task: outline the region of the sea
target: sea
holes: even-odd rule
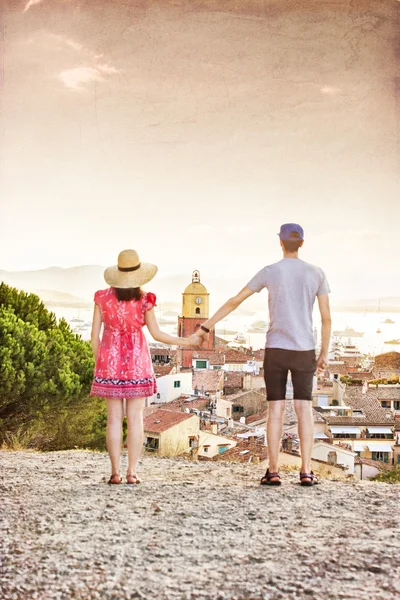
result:
[[[400,351],[400,344],[390,344],[384,343],[393,340],[400,340],[400,313],[372,312],[338,312],[332,311],[332,332],[338,331],[342,332],[348,329],[352,329],[362,335],[356,337],[342,336],[341,342],[355,344],[362,353],[372,356],[395,350]],[[217,335],[233,343],[239,335],[244,345],[257,349],[265,347],[265,342],[267,325],[265,313],[260,312],[245,316],[232,314],[216,325]],[[73,329],[77,333],[85,340],[90,339],[92,312],[91,308],[79,308],[51,306],[50,310],[54,312],[59,320],[63,316]],[[159,310],[157,316],[160,325],[160,329],[172,335],[177,335],[177,317],[164,316]],[[314,326],[317,331],[317,344],[320,340],[320,331],[321,327],[317,310],[314,314]],[[254,334],[252,325],[263,320],[265,326]],[[154,341],[145,327],[145,334],[150,342]]]

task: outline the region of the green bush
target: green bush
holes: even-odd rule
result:
[[[54,314],[49,312],[37,296],[21,292],[2,283],[0,287],[0,445],[6,447],[22,445],[43,450],[58,450],[76,447],[105,448],[105,411],[103,401],[89,396],[94,367],[94,358],[90,343],[82,340],[79,335],[74,334],[67,322],[63,318],[57,323]]]
[[[381,482],[392,484],[400,484],[400,466],[396,465],[394,468],[388,471],[381,472],[370,480]]]

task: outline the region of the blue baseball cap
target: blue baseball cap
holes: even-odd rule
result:
[[[279,236],[281,240],[288,241],[304,241],[304,231],[302,227],[298,224],[294,223],[286,223],[281,226]]]

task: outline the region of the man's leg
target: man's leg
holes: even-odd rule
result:
[[[312,396],[313,380],[316,369],[316,361],[315,350],[310,351],[302,351],[293,355],[293,367],[291,370],[294,395],[294,406],[298,421],[298,431],[300,443],[301,459],[301,473],[306,473],[311,474],[311,461],[314,439],[314,425],[312,401]],[[312,483],[312,479],[304,478],[303,483]]]
[[[283,428],[283,420],[285,408],[285,400],[268,401],[268,413],[266,430],[267,436],[268,455],[269,471],[274,473],[278,471],[279,452],[280,448]]]
[[[311,473],[311,458],[314,440],[314,426],[312,406],[312,402],[308,400],[302,400],[294,399],[294,406],[298,421],[298,431],[300,443],[301,459],[302,459],[301,466],[301,473]],[[308,479],[303,480],[308,482]]]
[[[268,456],[269,472],[273,473],[278,471],[279,452],[280,448],[283,428],[283,420],[285,408],[285,403],[286,387],[288,371],[286,364],[286,351],[281,349],[271,348],[265,349],[264,370],[264,375],[266,387],[268,409],[266,431],[268,451]],[[277,481],[279,478],[271,478],[271,482]]]

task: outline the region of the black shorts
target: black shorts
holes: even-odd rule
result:
[[[305,351],[297,351],[275,348],[266,348],[264,362],[264,376],[267,394],[267,401],[280,400],[285,399],[288,372],[290,369],[294,394],[294,399],[307,400],[312,400],[313,378],[316,371],[317,363],[315,350]]]

